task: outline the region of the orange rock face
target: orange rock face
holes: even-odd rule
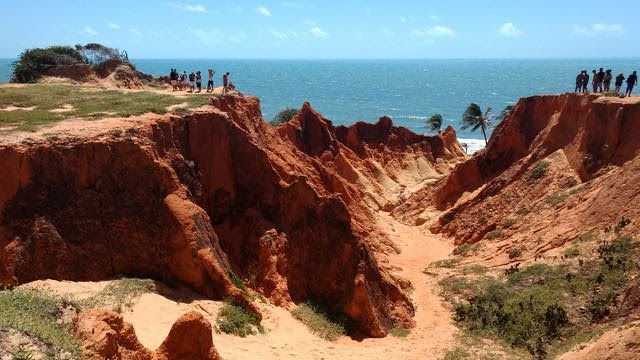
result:
[[[395,205],[403,196],[406,184],[415,184],[425,177],[439,178],[464,156],[451,129],[442,136],[430,138],[393,127],[388,117],[373,125],[361,124],[336,128],[307,104],[293,120],[274,129],[262,120],[258,98],[231,96],[212,99],[212,107],[181,118],[172,116],[144,118],[123,129],[89,137],[0,146],[0,199],[0,284],[16,284],[38,279],[100,280],[118,275],[155,278],[171,284],[185,284],[209,297],[220,299],[230,297],[260,316],[258,310],[230,280],[231,270],[249,281],[249,285],[280,305],[309,299],[331,303],[353,319],[364,333],[383,337],[391,326],[412,326],[413,305],[379,264],[377,258],[390,249],[388,239],[376,228],[372,211]]]
[[[124,322],[121,315],[112,311],[96,309],[81,312],[75,324],[74,330],[81,342],[83,355],[86,359],[115,359],[138,360],[217,360],[221,359],[213,344],[211,324],[200,314],[196,312],[186,313],[176,320],[167,337],[158,349],[152,351],[144,347],[139,341],[131,324]]]
[[[637,156],[640,150],[639,132],[635,125],[640,119],[640,109],[633,101],[590,95],[565,94],[553,96],[537,96],[520,99],[510,117],[496,128],[486,148],[467,161],[458,165],[453,172],[434,185],[418,192],[400,207],[405,214],[413,214],[414,220],[421,210],[432,205],[445,212],[433,223],[432,230],[452,236],[457,244],[474,243],[482,239],[499,242],[497,254],[506,253],[517,247],[528,253],[530,257],[561,246],[589,230],[615,224],[623,217],[633,220],[628,229],[637,229],[637,222],[640,218],[637,187],[630,185],[638,183],[640,161]],[[520,249],[511,251],[510,260]]]

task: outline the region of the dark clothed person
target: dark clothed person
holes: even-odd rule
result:
[[[625,79],[624,75],[621,73],[617,75],[615,81],[615,92],[619,93],[621,89],[622,84]]]
[[[627,85],[627,90],[626,88],[625,96],[630,96],[634,86],[637,85],[638,79],[636,72],[637,71],[633,71],[633,73],[628,77],[626,81]]]

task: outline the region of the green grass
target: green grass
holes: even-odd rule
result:
[[[465,275],[473,274],[478,275],[482,275],[486,274],[489,270],[487,267],[480,265],[469,265],[471,266],[466,266],[459,269],[458,270],[460,274]]]
[[[547,171],[550,165],[550,162],[545,160],[541,160],[534,165],[532,170],[531,173],[531,178],[535,180],[539,179],[543,177]]]
[[[432,262],[429,266],[429,267],[438,268],[453,268],[457,266],[460,262],[460,259],[454,258],[450,258],[448,259],[444,259]]]
[[[393,328],[392,328],[387,332],[391,335],[399,338],[403,338],[407,337],[410,333],[410,330],[405,328],[399,327],[395,327]]]
[[[35,358],[32,352],[22,345],[21,345],[16,348],[13,349],[10,353],[12,357],[12,360],[35,360]]]
[[[305,324],[311,331],[327,341],[334,341],[339,337],[347,334],[347,329],[350,325],[349,319],[334,309],[325,304],[307,301],[300,304],[290,312],[293,317]]]
[[[22,332],[60,350],[70,353],[73,359],[80,358],[80,345],[72,335],[71,329],[67,326],[56,321],[67,303],[64,299],[31,291],[17,290],[0,291],[0,329],[11,328]],[[21,356],[29,354],[21,353]]]
[[[453,254],[461,256],[474,255],[478,252],[481,247],[481,243],[477,242],[472,244],[466,243],[461,245],[457,247],[453,250]]]
[[[494,240],[495,239],[500,238],[504,235],[504,231],[500,229],[496,229],[489,232],[485,235],[486,238],[490,240]]]
[[[179,104],[187,102],[186,108],[195,108],[206,104],[208,96],[204,94],[190,94],[185,98],[180,98],[170,95],[143,91],[126,93],[114,90],[102,90],[96,87],[92,88],[66,84],[31,84],[18,87],[0,87],[0,109],[8,106],[25,107],[36,107],[32,110],[1,111],[0,127],[14,127],[18,130],[32,131],[43,125],[48,125],[68,118],[97,119],[107,117],[126,117],[149,112],[159,114],[165,114],[168,106]],[[72,111],[57,113],[50,111],[61,107],[66,104],[74,106]]]
[[[150,292],[154,284],[153,280],[147,279],[124,278],[112,282],[106,286],[100,293],[88,298],[77,302],[77,305],[82,308],[88,308],[110,306],[115,311],[122,312],[124,308],[131,307],[134,305],[136,299],[142,294]]]
[[[507,229],[511,227],[517,223],[517,219],[512,218],[508,218],[503,221],[502,226],[503,229]]]
[[[467,330],[504,342],[515,347],[526,349],[535,357],[546,357],[551,346],[556,347],[563,343],[574,341],[574,336],[585,336],[593,325],[609,319],[617,298],[631,279],[640,273],[634,261],[638,244],[625,237],[618,237],[611,241],[602,242],[598,249],[598,258],[594,260],[582,260],[578,269],[574,262],[552,266],[539,263],[520,269],[516,269],[499,278],[468,279],[462,276],[451,276],[440,281],[445,298],[454,303],[455,320]]]
[[[226,303],[219,312],[217,318],[217,326],[220,331],[225,333],[243,337],[256,334],[258,332],[262,333],[264,330],[255,316],[240,306],[234,305],[230,303]]]
[[[545,203],[546,203],[552,207],[553,207],[563,202],[567,199],[569,195],[568,192],[562,191],[557,191],[544,199]]]

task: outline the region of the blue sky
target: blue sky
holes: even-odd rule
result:
[[[127,50],[131,58],[515,58],[640,57],[640,0],[620,0],[615,2],[560,0],[413,1],[333,0],[214,1],[194,0],[185,1],[82,1],[76,0],[44,1],[3,0],[3,19],[0,23],[0,58],[15,57],[25,48],[95,42]]]

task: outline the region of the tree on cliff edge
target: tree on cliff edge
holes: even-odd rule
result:
[[[437,113],[427,119],[426,124],[428,131],[432,132],[436,132],[439,134],[441,133],[441,129],[443,121],[443,119],[441,115]]]
[[[491,118],[489,115],[492,109],[491,107],[488,107],[484,113],[482,111],[479,105],[471,103],[467,108],[463,115],[462,120],[462,129],[465,130],[471,127],[471,131],[475,131],[479,128],[481,129],[484,137],[485,143],[485,147],[487,143],[486,130],[490,125]]]

